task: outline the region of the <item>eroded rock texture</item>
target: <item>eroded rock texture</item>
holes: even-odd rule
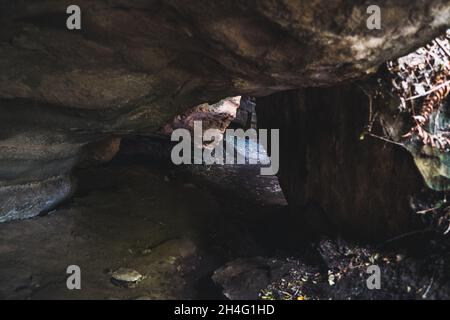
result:
[[[386,1],[382,2],[382,30],[367,30],[366,25],[366,9],[373,1],[324,1],[256,0],[240,1],[178,0],[156,1],[141,0],[77,1],[82,10],[82,31],[66,30],[66,7],[74,3],[64,0],[5,0],[0,3],[0,162],[0,221],[38,214],[69,194],[71,188],[67,177],[87,144],[113,136],[155,132],[169,119],[191,107],[206,102],[215,102],[225,97],[240,95],[262,96],[278,91],[303,87],[332,85],[360,77],[375,70],[380,63],[404,53],[426,42],[446,27],[450,17],[450,1],[439,0],[415,2],[407,1]],[[64,186],[56,188],[51,181],[58,181]]]

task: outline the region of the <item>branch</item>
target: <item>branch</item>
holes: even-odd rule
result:
[[[410,97],[404,100],[407,101],[414,100],[421,97],[426,96],[433,92],[438,90],[450,84],[450,80],[441,84],[426,92],[422,94]]]

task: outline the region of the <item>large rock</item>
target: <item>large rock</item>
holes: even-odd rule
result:
[[[291,208],[301,216],[303,224],[309,224],[310,228],[319,231],[335,231],[360,238],[372,239],[396,235],[400,233],[410,231],[415,227],[414,218],[410,205],[411,196],[419,192],[424,185],[423,180],[414,164],[412,157],[406,150],[396,145],[369,137],[361,140],[366,126],[369,122],[369,99],[360,88],[351,85],[331,88],[312,88],[279,93],[257,100],[258,123],[261,127],[280,129],[280,167],[279,176],[281,185]]]
[[[62,198],[48,189],[41,196],[33,192],[23,192],[27,187],[52,178],[67,176],[78,159],[80,150],[87,144],[110,136],[155,132],[172,117],[196,105],[242,94],[260,96],[274,92],[303,87],[332,85],[357,78],[374,71],[379,64],[426,42],[447,26],[450,16],[450,1],[434,0],[425,2],[385,1],[382,6],[382,30],[366,29],[366,10],[372,1],[318,1],[260,0],[238,1],[182,0],[150,1],[146,0],[76,1],[82,11],[82,28],[79,32],[66,30],[66,8],[73,3],[67,0],[43,0],[38,2],[29,0],[3,0],[0,5],[0,71],[0,193],[8,194],[8,201],[15,207],[34,208],[26,214],[2,209],[0,215],[15,218],[37,214],[42,209],[58,202]],[[35,202],[40,196],[45,206],[29,206],[27,202]],[[22,186],[19,193],[8,192],[9,185]]]

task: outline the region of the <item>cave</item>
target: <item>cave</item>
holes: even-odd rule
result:
[[[450,90],[450,3],[440,0],[418,1],[385,1],[378,7],[368,1],[231,0],[227,1],[141,0],[77,1],[77,5],[65,0],[19,1],[5,0],[0,3],[0,269],[0,300],[65,300],[245,300],[450,299],[450,205],[446,202],[450,184],[450,141],[448,97]],[[380,14],[380,28],[373,25],[374,13]],[[372,272],[381,274],[371,285]]]

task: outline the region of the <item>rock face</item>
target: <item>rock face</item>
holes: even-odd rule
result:
[[[87,144],[114,136],[155,132],[173,116],[201,103],[218,101],[226,97],[240,95],[261,96],[288,89],[331,85],[358,78],[373,71],[379,64],[426,42],[447,26],[450,16],[450,1],[439,0],[423,2],[385,1],[382,7],[382,30],[366,29],[366,10],[372,1],[313,1],[303,2],[286,0],[212,1],[169,0],[165,1],[122,0],[102,1],[78,0],[82,15],[81,31],[66,30],[66,8],[73,3],[65,0],[22,1],[4,0],[0,5],[2,27],[0,31],[0,161],[0,221],[36,215],[69,194],[70,186],[67,177],[72,167],[78,162],[81,150]],[[65,188],[50,187],[49,181],[64,181]]]
[[[409,153],[400,147],[368,137],[361,141],[361,135],[368,123],[369,103],[368,98],[360,88],[351,85],[332,88],[312,88],[279,93],[257,100],[258,123],[262,128],[280,128],[280,168],[279,177],[283,190],[292,209],[303,215],[303,223],[310,224],[313,229],[332,229],[361,238],[381,238],[408,231],[413,227],[413,215],[410,205],[410,197],[421,190],[424,185],[423,181]],[[311,206],[320,208],[319,212],[311,212]]]

